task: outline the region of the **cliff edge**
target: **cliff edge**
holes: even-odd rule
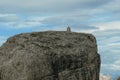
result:
[[[70,33],[62,31],[44,31],[46,32],[42,32],[26,33],[17,35],[8,39],[6,43],[3,44],[0,48],[0,80],[99,80],[100,62],[100,56],[97,52],[97,47],[96,40],[94,36],[90,34],[80,33],[70,32]]]

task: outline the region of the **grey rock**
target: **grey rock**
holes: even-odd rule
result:
[[[97,46],[95,37],[91,34],[79,33],[74,32],[68,33],[65,31],[44,31],[46,32],[41,32],[27,33],[16,35],[15,36],[8,39],[0,48],[0,80],[99,80],[100,62],[100,56],[97,52]]]
[[[117,80],[120,80],[120,77],[118,77]]]

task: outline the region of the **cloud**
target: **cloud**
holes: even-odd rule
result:
[[[101,22],[90,24],[93,26],[99,27],[101,30],[106,30],[117,29],[115,30],[119,29],[120,31],[120,21],[119,20],[117,21],[105,22]]]
[[[92,16],[88,15],[84,15],[74,14],[68,13],[70,14],[66,14],[57,16],[48,17],[43,20],[43,23],[51,23],[49,22],[53,23],[58,24],[70,23],[70,22],[74,23],[78,23],[88,20],[92,18]],[[58,23],[55,23],[56,22]]]
[[[71,27],[73,31],[78,31],[79,32],[83,30],[90,30],[99,29],[97,27],[93,26],[88,26],[90,25],[85,23],[87,19],[88,22],[91,18],[91,16],[87,15],[71,15],[69,14],[65,16],[63,15],[48,17],[47,17],[41,21],[43,25],[44,23],[44,26],[48,26],[54,28],[55,31],[55,29],[58,30],[63,30],[64,27],[64,29],[68,26],[70,26]]]
[[[119,52],[120,54],[120,47],[119,49],[120,43],[120,30],[118,29],[108,29],[104,30],[103,28],[103,30],[99,29],[97,30],[93,32],[92,32],[96,37],[98,46],[98,50],[101,56],[102,64],[107,64],[114,63],[115,60],[116,62],[117,58],[118,60],[120,56]],[[109,70],[109,67],[108,68]]]
[[[39,23],[41,22],[30,22],[26,21],[28,22],[24,21],[22,22],[16,22],[5,24],[10,27],[7,28],[19,29],[22,28],[30,28],[35,27],[43,24]]]
[[[120,1],[118,0],[114,0],[108,3],[108,4],[103,6],[103,10],[104,9],[110,12],[112,11],[113,12],[118,12],[119,11],[120,13],[120,8],[119,10],[120,6],[119,3],[120,5]]]
[[[91,13],[98,14],[104,14],[102,13],[110,14],[120,14],[120,8],[119,10],[120,6],[119,3],[120,5],[120,1],[118,0],[112,0],[107,3],[101,6],[97,7],[91,11],[94,11]],[[116,15],[113,16],[115,17]]]
[[[31,28],[35,27],[38,28],[42,29],[41,28],[45,30],[46,29],[46,30],[48,29],[51,28],[49,29],[56,30],[62,30],[66,28],[68,26],[70,26],[71,27],[73,31],[77,31],[79,32],[85,30],[87,31],[92,30],[98,29],[97,27],[93,26],[88,26],[90,25],[85,23],[87,19],[88,22],[92,17],[89,15],[82,15],[76,14],[72,15],[74,14],[68,14],[70,15],[65,15],[67,16],[63,15],[54,16],[48,17],[50,16],[46,17],[32,16],[24,17],[26,18],[22,17],[18,19],[9,21],[1,22],[2,24],[6,25],[7,28],[19,29],[22,28]],[[8,20],[10,15],[11,17],[11,18],[15,16],[12,16],[9,14],[5,15],[7,16],[3,15],[7,18],[6,19],[8,18]],[[13,14],[18,17],[20,17],[20,16]],[[45,27],[50,27],[48,28]]]
[[[28,12],[26,13],[33,12],[31,13],[35,12],[33,13],[39,12],[39,13],[43,12],[41,13],[51,12],[55,12],[60,11],[58,12],[65,11],[67,12],[73,10],[71,11],[78,9],[82,9],[82,10],[90,8],[88,9],[90,9],[100,6],[107,3],[111,1],[112,0],[101,0],[103,1],[99,0],[100,1],[92,0],[35,0],[37,1],[33,0],[22,0],[18,1],[14,0],[8,1],[10,0],[5,0],[3,1],[4,0],[0,1],[0,11],[5,12]]]
[[[16,28],[14,29],[25,28],[30,28],[40,26],[42,26],[42,23],[40,21],[41,19],[36,18],[36,20],[34,19],[28,19],[18,22],[9,23],[6,25],[11,27],[9,28]]]
[[[102,64],[101,66],[110,70],[111,68],[111,70],[120,71],[120,60],[116,61],[114,63],[110,64]]]
[[[120,73],[119,70],[120,72],[120,59],[115,60],[113,63],[102,63],[101,66],[102,71],[100,71],[106,74],[111,74],[113,78],[118,77]],[[119,55],[119,57],[120,57],[120,56]]]
[[[8,36],[0,36],[0,46],[7,40]]]
[[[110,37],[115,36],[119,36],[120,32],[120,30],[118,29],[114,29],[102,30],[99,28],[99,30],[97,30],[94,32],[92,33],[96,35],[95,36],[99,38]]]
[[[41,26],[42,24],[40,21],[44,18],[40,17],[22,17],[16,14],[0,14],[0,24],[4,25],[6,28],[16,29],[25,28],[30,28],[38,26]],[[1,27],[2,27],[2,26],[1,25]]]
[[[11,28],[26,28],[40,26],[40,27],[45,26],[53,26],[55,29],[55,26],[58,27],[65,26],[69,25],[70,27],[74,26],[73,29],[74,31],[79,30],[83,32],[85,32],[85,29],[88,32],[93,32],[99,28],[102,29],[103,27],[101,28],[101,24],[103,24],[104,23],[98,24],[98,23],[89,25],[91,24],[89,23],[94,23],[94,21],[100,21],[100,18],[103,20],[104,20],[102,15],[102,17],[94,17],[98,15],[96,15],[90,14],[95,11],[93,10],[106,5],[107,4],[108,6],[110,2],[111,3],[115,0],[104,0],[100,1],[92,0],[59,0],[61,1],[55,0],[42,0],[38,1],[32,0],[22,0],[18,1],[14,0],[11,1],[7,0],[3,0],[5,1],[0,1],[0,11],[3,13],[19,13],[26,14],[24,13],[30,14],[28,13],[32,14],[28,16],[32,16],[35,12],[36,13],[38,18],[41,15],[45,17],[44,20],[42,20],[36,21],[31,19],[27,16],[21,19],[21,16],[17,16],[19,15],[12,17],[14,16],[8,17],[9,16],[0,18],[1,23],[5,22],[7,23],[6,26],[9,26]],[[106,26],[105,22],[104,25],[105,26]],[[115,22],[113,25],[116,24]],[[15,3],[12,3],[13,2]]]
[[[13,22],[20,19],[19,18],[17,15],[13,14],[0,14],[0,23],[4,23]]]

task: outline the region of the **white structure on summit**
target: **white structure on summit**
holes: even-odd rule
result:
[[[71,30],[69,26],[67,28],[67,32],[71,32]]]

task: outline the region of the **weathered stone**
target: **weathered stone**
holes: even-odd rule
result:
[[[117,80],[120,80],[120,77],[118,77]]]
[[[20,34],[15,36],[8,39],[7,42],[3,44],[0,48],[0,80],[99,80],[100,62],[100,57],[98,53],[97,52],[97,47],[96,40],[94,36],[90,34],[78,33],[73,32],[69,33],[60,31],[48,31],[44,32],[39,32]]]

